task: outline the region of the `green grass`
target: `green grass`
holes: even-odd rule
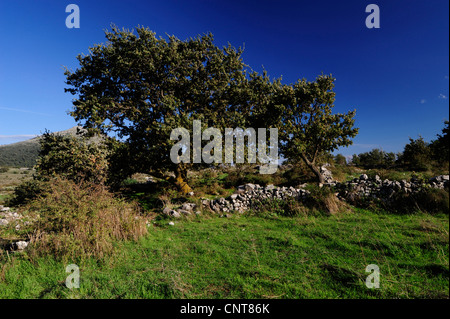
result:
[[[4,203],[7,198],[8,198],[8,195],[0,194],[0,204]]]
[[[118,244],[118,254],[100,261],[88,260],[80,266],[80,288],[71,290],[65,287],[65,264],[54,261],[50,256],[31,261],[25,254],[14,255],[3,253],[0,257],[0,298],[359,298],[449,298],[449,224],[448,215],[432,216],[423,214],[405,215],[395,215],[357,210],[340,216],[324,216],[287,218],[277,217],[265,218],[246,215],[235,215],[230,218],[204,216],[189,220],[175,220],[175,226],[168,225],[169,220],[163,219],[155,221],[147,236],[139,241]],[[380,289],[370,289],[365,286],[365,267],[370,264],[377,264],[380,269]]]

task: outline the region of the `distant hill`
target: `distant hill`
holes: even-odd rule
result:
[[[15,167],[33,167],[36,163],[39,154],[40,148],[39,141],[41,137],[39,136],[28,140],[6,145],[0,145],[0,166]],[[83,131],[84,129],[78,126],[76,126],[67,130],[56,132],[54,134],[76,136],[79,130]]]

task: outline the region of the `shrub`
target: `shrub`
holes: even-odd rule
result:
[[[84,139],[71,136],[64,136],[45,132],[40,140],[41,148],[40,154],[36,166],[36,178],[44,180],[59,175],[71,180],[78,182],[82,180],[91,181],[98,184],[102,184],[106,181],[108,170],[107,152],[106,148],[101,145],[93,143],[89,143]]]
[[[7,205],[10,206],[16,206],[25,204],[39,196],[43,189],[43,182],[36,179],[24,181],[14,189],[14,193],[11,199],[9,199]]]
[[[347,204],[339,200],[336,196],[333,191],[330,187],[319,187],[314,185],[313,187],[309,187],[310,194],[306,199],[304,205],[311,210],[316,210],[322,213],[326,213],[328,215],[333,215],[344,211],[349,209]]]
[[[396,154],[390,152],[386,152],[380,149],[374,149],[369,152],[362,153],[358,155],[353,155],[352,162],[355,166],[366,168],[364,169],[383,168],[390,168],[394,166],[396,159]]]
[[[9,168],[5,167],[0,167],[0,173],[5,173],[9,171]]]
[[[430,188],[413,194],[409,193],[407,194],[403,192],[397,192],[389,202],[380,202],[383,208],[393,213],[402,214],[408,214],[420,211],[425,213],[434,214],[449,214],[449,194],[448,190]]]
[[[285,181],[286,186],[296,186],[303,183],[308,182],[315,182],[316,178],[306,166],[302,163],[296,165],[291,169],[285,171],[281,173],[283,178],[286,182]]]
[[[138,214],[138,204],[130,204],[116,198],[102,186],[87,182],[76,183],[70,180],[58,177],[46,183],[41,195],[26,206],[26,210],[39,213],[40,217],[37,222],[31,242],[31,253],[38,256],[52,254],[58,259],[81,259],[92,256],[97,258],[101,258],[113,252],[113,243],[117,240],[136,240],[147,232],[145,222]]]
[[[410,170],[419,171],[424,171],[429,170],[432,166],[432,154],[431,149],[429,143],[424,141],[423,137],[419,137],[419,138],[415,140],[410,137],[410,143],[405,145],[404,150],[398,161],[403,167]]]
[[[337,154],[334,158],[333,160],[336,165],[342,166],[346,166],[347,164],[347,160],[345,156],[341,154]]]

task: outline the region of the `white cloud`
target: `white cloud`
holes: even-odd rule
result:
[[[425,99],[421,99],[420,102],[421,104],[425,104],[426,102],[426,100]]]
[[[441,99],[447,99],[447,96],[443,94],[440,94],[439,97]]]
[[[5,139],[12,140],[23,140],[33,138],[37,136],[38,135],[24,134],[22,135],[0,135],[0,140],[7,140]]]
[[[14,108],[2,107],[0,105],[0,109],[10,111],[20,112],[24,113],[28,113],[32,114],[48,116],[52,116],[51,114],[45,113],[37,112],[26,110]]]

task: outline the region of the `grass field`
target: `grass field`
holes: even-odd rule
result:
[[[3,170],[0,170],[0,204],[2,204],[9,195],[13,194],[14,188],[18,185],[23,181],[31,179],[34,171],[31,169],[9,168],[3,168]]]
[[[203,216],[190,220],[176,220],[174,226],[169,225],[169,219],[155,220],[146,236],[137,242],[117,243],[117,253],[100,261],[89,259],[80,263],[80,288],[70,290],[65,285],[67,263],[59,262],[50,257],[30,260],[25,253],[11,254],[2,253],[0,264],[0,298],[227,298],[449,298],[449,215],[433,216],[424,214],[402,215],[355,210],[339,216],[275,217],[258,217],[246,215],[234,215],[230,218]],[[380,289],[368,289],[364,282],[368,274],[365,270],[368,264],[377,264],[380,270]]]

